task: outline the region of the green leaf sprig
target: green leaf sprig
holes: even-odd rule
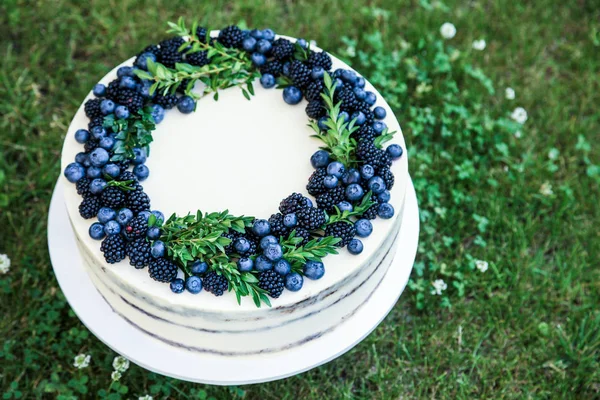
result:
[[[155,122],[152,114],[152,110],[149,106],[139,110],[137,114],[133,114],[127,119],[117,119],[112,113],[104,118],[103,126],[117,133],[113,156],[111,157],[111,161],[122,161],[135,158],[134,149],[136,147],[144,149],[149,156],[150,150],[149,144],[153,141],[152,132],[155,128]]]
[[[298,246],[303,240],[301,237],[297,237],[294,230],[286,239],[281,242],[283,253],[283,258],[291,264],[293,270],[296,272],[302,273],[302,269],[307,260],[319,261],[327,255],[330,254],[338,254],[338,249],[335,245],[342,239],[335,237],[329,236],[321,238],[314,238],[304,245]]]
[[[119,181],[107,175],[104,177],[107,178],[107,187],[116,187],[120,189],[121,190],[126,192],[135,190],[135,189],[132,185],[134,181],[132,180]]]
[[[374,139],[374,144],[377,148],[381,149],[385,143],[393,139],[394,135],[398,132],[395,131],[389,132],[387,127],[381,134]]]
[[[352,211],[344,210],[346,211],[341,212],[339,208],[335,205],[335,214],[326,216],[328,217],[325,225],[331,224],[335,222],[344,221],[344,222],[353,223],[350,217],[359,217],[363,215],[368,209],[377,203],[376,201],[372,199],[372,191],[368,191],[363,197],[360,204],[354,207]]]
[[[228,290],[235,293],[239,305],[242,297],[250,296],[257,307],[260,308],[262,302],[270,307],[271,304],[266,291],[258,286],[258,279],[252,272],[240,272],[237,267],[236,263],[228,259],[226,255],[213,258],[210,264],[210,268],[218,274],[224,276],[228,282]]]
[[[329,74],[325,72],[324,77],[325,91],[321,94],[327,113],[327,118],[325,122],[326,129],[323,133],[315,120],[309,124],[317,134],[311,136],[320,139],[324,144],[323,148],[331,154],[332,158],[343,163],[347,167],[351,167],[355,165],[357,161],[355,156],[356,140],[350,136],[359,128],[356,125],[356,119],[347,122],[340,114],[340,110],[341,102],[334,103],[335,86]]]

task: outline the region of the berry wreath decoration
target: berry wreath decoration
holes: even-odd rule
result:
[[[345,246],[352,255],[361,253],[364,245],[357,237],[367,237],[372,231],[372,218],[392,218],[395,209],[388,202],[395,175],[389,170],[393,160],[402,157],[403,149],[395,143],[383,150],[382,145],[394,136],[381,120],[387,115],[383,107],[373,107],[376,101],[374,93],[364,90],[365,80],[352,70],[338,69],[332,72],[332,61],[327,52],[314,52],[305,40],[299,39],[294,43],[284,38],[277,38],[272,29],[245,31],[236,26],[227,26],[215,37],[196,23],[188,30],[181,17],[177,23],[169,23],[171,38],[145,48],[136,58],[133,67],[125,66],[118,69],[117,78],[107,85],[97,84],[93,90],[94,98],[85,102],[84,111],[90,121],[87,129],[76,130],[75,139],[85,147],[63,173],[83,198],[78,210],[84,219],[98,218],[88,229],[92,239],[102,240],[101,249],[107,263],[117,263],[128,257],[131,265],[139,269],[147,267],[150,275],[156,281],[169,283],[173,293],[199,293],[203,288],[217,297],[232,290],[240,303],[243,296],[251,296],[257,307],[264,303],[270,306],[269,296],[276,299],[284,290],[297,291],[302,288],[304,277],[315,280],[324,276],[323,258]],[[304,96],[308,101],[306,111],[316,135],[324,144],[309,160],[315,169],[306,187],[309,194],[315,197],[316,203],[296,192],[281,201],[278,212],[265,219],[230,215],[227,211],[166,217],[159,211],[151,211],[150,199],[139,183],[148,177],[149,171],[145,164],[155,125],[162,121],[166,110],[176,107],[182,113],[194,112],[197,98],[212,93],[217,100],[219,90],[239,86],[247,100],[254,94],[253,83],[258,78],[264,88],[282,88],[284,102],[297,105]],[[198,81],[205,85],[200,96],[192,90]],[[177,278],[179,269],[183,271],[185,279]]]

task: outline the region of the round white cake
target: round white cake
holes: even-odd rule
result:
[[[343,247],[338,254],[325,257],[326,274],[319,280],[304,279],[303,289],[295,293],[286,289],[279,298],[271,299],[272,306],[257,308],[251,298],[243,298],[239,305],[233,292],[216,297],[207,292],[174,294],[166,284],[153,281],[145,270],[130,266],[127,259],[115,264],[107,264],[100,250],[100,242],[91,238],[88,232],[91,221],[82,218],[77,210],[81,200],[73,184],[66,182],[65,203],[84,264],[98,291],[117,314],[141,331],[166,344],[190,351],[235,356],[277,352],[299,347],[336,329],[344,329],[344,321],[353,315],[377,289],[394,257],[400,225],[408,175],[407,159],[405,154],[391,166],[395,179],[390,202],[396,211],[391,219],[373,219],[373,233],[363,240],[364,252],[353,256]],[[161,210],[165,215],[228,210],[231,214],[267,218],[276,211],[279,201],[295,191],[310,197],[305,188],[308,178],[314,170],[309,159],[322,143],[313,137],[305,111],[306,101],[294,106],[287,105],[281,98],[281,90],[263,88],[256,83],[254,96],[248,101],[236,87],[221,91],[217,102],[210,95],[199,99],[195,112],[190,114],[168,111],[164,121],[157,125],[147,163],[152,175],[141,184],[150,197],[152,209]],[[82,104],[70,125],[64,144],[61,163],[63,170],[82,149],[74,138],[75,131],[88,125]],[[406,148],[399,124],[389,106],[368,81],[365,88],[377,94],[377,104],[387,111],[385,122],[391,131],[397,131],[392,142]],[[100,81],[105,84],[116,78],[117,66]],[[350,68],[333,56],[333,68]],[[121,65],[133,65],[132,58]]]

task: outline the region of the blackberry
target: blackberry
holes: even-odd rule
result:
[[[140,55],[144,53],[151,53],[158,57],[160,53],[160,49],[159,48],[157,45],[149,45],[138,54],[139,55]]]
[[[102,115],[100,108],[101,99],[95,98],[87,100],[85,104],[84,109],[86,115],[90,120],[97,117],[102,117],[103,113]]]
[[[114,101],[117,101],[117,98],[119,91],[120,88],[118,79],[115,79],[108,84],[106,93],[106,97]]]
[[[94,196],[90,196],[83,199],[83,200],[79,206],[79,212],[82,218],[87,219],[95,218],[98,212],[101,207],[101,203],[98,197]]]
[[[156,94],[155,98],[153,99],[154,103],[159,105],[163,107],[165,109],[171,109],[176,106],[178,101],[178,97],[175,95],[170,94],[164,95],[160,94]]]
[[[196,31],[196,35],[199,41],[203,43],[206,43],[207,31],[207,29],[203,27],[197,27]]]
[[[120,234],[107,236],[102,242],[100,249],[103,254],[105,259],[107,263],[112,264],[122,261],[126,256],[126,247],[124,239]]]
[[[325,115],[326,111],[321,101],[320,100],[316,100],[308,103],[305,109],[306,113],[309,118],[317,120],[318,119]]]
[[[213,271],[206,274],[203,278],[203,288],[207,291],[211,293],[216,296],[221,296],[228,288],[228,281],[224,276],[220,275]]]
[[[373,128],[368,124],[363,124],[363,125],[359,127],[360,128],[351,135],[356,139],[359,140],[365,139],[370,141],[376,137],[377,136]]]
[[[272,214],[268,221],[271,228],[271,234],[277,238],[282,237],[287,237],[290,231],[283,223],[283,217],[282,213]]]
[[[130,165],[130,160],[126,159],[121,161],[116,162],[116,163],[119,167],[122,173],[128,170],[128,169]]]
[[[122,189],[115,186],[107,186],[102,192],[101,197],[100,195],[101,202],[103,206],[108,207],[115,209],[121,208],[125,204],[126,196]]]
[[[341,247],[345,247],[355,235],[356,231],[353,223],[343,221],[339,221],[328,225],[325,230],[325,236],[331,236],[343,239],[334,246]]]
[[[272,270],[268,270],[259,274],[259,279],[258,286],[263,289],[268,293],[270,297],[274,298],[278,298],[284,290],[284,280],[282,276],[278,273]]]
[[[272,45],[271,54],[276,60],[282,61],[287,59],[293,56],[294,52],[294,45],[288,40],[283,38],[279,38],[274,41]]]
[[[307,184],[306,188],[309,194],[315,196],[323,193],[327,190],[322,182],[327,174],[326,167],[322,167],[315,170],[309,178],[308,184]]]
[[[296,237],[303,237],[303,241],[297,246],[302,246],[307,244],[311,239],[311,235],[309,231],[307,229],[300,227],[296,227],[295,229],[296,233]]]
[[[341,110],[346,111],[350,113],[354,111],[358,105],[358,101],[353,91],[348,89],[343,89],[343,90],[335,92],[336,98],[336,102],[342,101],[340,106]]]
[[[117,96],[117,102],[121,105],[127,106],[127,107],[132,114],[137,112],[138,110],[142,108],[144,104],[144,100],[142,95],[134,90],[128,89],[121,89]]]
[[[89,139],[84,145],[84,150],[86,153],[90,153],[95,149],[99,147],[99,142],[95,140]]]
[[[146,218],[142,215],[138,215],[131,220],[127,226],[123,229],[123,233],[126,239],[131,240],[139,238],[143,238],[146,234],[148,228],[148,224]]]
[[[126,206],[134,213],[138,213],[142,211],[150,210],[150,199],[146,193],[142,190],[136,190],[128,192],[126,200]]]
[[[133,188],[135,189],[133,190],[143,190],[143,188],[139,183],[136,176],[132,172],[127,170],[129,163],[129,161],[123,161],[121,167],[122,172],[121,173],[117,179],[120,182],[129,181],[133,181],[128,185]]]
[[[375,219],[377,216],[377,209],[379,204],[375,204],[368,208],[362,215],[362,217],[370,220]]]
[[[322,67],[325,71],[329,71],[332,67],[332,61],[330,56],[325,52],[312,52],[312,50],[307,60],[308,65],[312,68],[317,66]]]
[[[308,86],[311,80],[311,71],[302,61],[298,60],[293,60],[290,66],[289,72],[289,76],[292,80],[294,84],[298,87],[302,89]]]
[[[103,126],[104,121],[104,117],[103,116],[100,116],[92,118],[88,124],[88,130],[91,131],[94,127],[99,126]]]
[[[299,210],[308,206],[307,198],[302,195],[303,194],[297,193],[293,193],[286,198],[281,201],[279,206],[279,210],[283,215],[288,214]]]
[[[307,207],[296,212],[299,227],[309,230],[313,230],[317,229],[322,226],[326,222],[325,217],[325,213],[320,209],[312,207]]]
[[[89,178],[83,177],[85,178],[83,178],[76,182],[76,187],[77,193],[83,197],[84,198],[89,197],[94,195],[91,193],[89,188],[91,181]]]
[[[345,200],[344,187],[338,185],[336,188],[330,189],[316,197],[316,202],[318,207],[328,212],[334,210],[334,206],[341,202]]]
[[[305,96],[306,100],[310,102],[321,99],[321,95],[324,91],[324,84],[323,80],[319,79],[320,80],[315,80],[311,82],[310,82],[305,91]]]
[[[283,70],[283,66],[281,62],[277,60],[274,60],[267,62],[260,70],[262,74],[268,74],[266,73],[273,75],[274,77],[278,77],[282,74]]]
[[[378,174],[384,181],[386,185],[387,190],[391,190],[394,184],[395,180],[394,174],[393,174],[388,166],[385,166],[379,170]]]
[[[186,62],[194,66],[198,66],[200,67],[209,64],[209,60],[207,55],[207,51],[200,51],[195,53],[187,54],[186,57]]]
[[[238,26],[232,25],[227,27],[220,31],[218,37],[218,41],[227,47],[234,48],[239,48],[241,45],[244,36],[242,31]]]
[[[134,266],[135,268],[140,269],[146,267],[150,262],[152,260],[150,243],[144,237],[133,240],[126,245],[126,252],[129,259],[130,265]]]
[[[356,155],[358,159],[363,161],[365,164],[369,164],[376,168],[385,165],[387,162],[385,151],[381,149],[379,149],[374,145],[372,140],[364,139],[359,140],[356,150]]]
[[[182,61],[182,53],[180,53],[178,49],[184,42],[183,38],[179,37],[175,37],[163,41],[159,43],[160,49],[160,53],[158,56],[158,61],[164,65],[168,67],[173,68],[177,62],[178,63]]]
[[[149,264],[149,274],[151,278],[157,281],[162,282],[170,282],[177,277],[177,266],[172,262],[164,258],[158,258],[152,260]]]
[[[356,107],[356,111],[362,111],[366,118],[366,122],[365,125],[370,125],[371,121],[372,123],[374,119],[374,114],[370,107],[367,103],[363,101],[359,101]]]

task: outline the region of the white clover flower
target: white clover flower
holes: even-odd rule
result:
[[[82,369],[88,367],[90,363],[91,357],[91,355],[82,354],[78,354],[74,359],[74,363],[73,364],[75,368]]]
[[[130,364],[129,360],[121,356],[116,356],[113,361],[112,365],[115,371],[122,372],[124,372],[129,368]]]
[[[436,295],[441,295],[443,291],[447,289],[447,285],[442,279],[438,279],[433,282],[432,285],[434,288],[431,292],[431,294]]]
[[[444,39],[451,39],[455,36],[457,31],[455,26],[451,23],[447,22],[441,26],[440,31],[441,34]]]
[[[480,260],[476,260],[475,263],[477,269],[483,273],[487,271],[489,265],[487,261]]]
[[[522,136],[522,132],[519,130],[514,133],[515,138],[520,139]]]
[[[545,196],[550,196],[554,194],[552,186],[548,181],[545,181],[541,186],[539,190],[540,193]]]
[[[526,110],[522,107],[518,107],[516,108],[515,108],[511,115],[511,118],[515,121],[521,124],[523,124],[527,121],[528,117]]]
[[[479,51],[483,51],[486,47],[486,41],[483,39],[479,39],[481,40],[477,40],[473,41],[472,46],[472,48]]]
[[[11,264],[11,261],[7,254],[0,254],[0,274],[5,274],[9,272]]]
[[[515,99],[516,95],[514,89],[510,87],[507,87],[505,90],[505,95],[506,99],[511,100]]]
[[[548,154],[548,158],[551,160],[556,160],[558,157],[560,153],[559,149],[553,148],[549,150]]]
[[[138,397],[138,400],[153,400],[153,397],[149,395],[146,394],[146,395]]]
[[[121,372],[114,370],[111,374],[111,379],[114,381],[119,381],[122,376]]]

